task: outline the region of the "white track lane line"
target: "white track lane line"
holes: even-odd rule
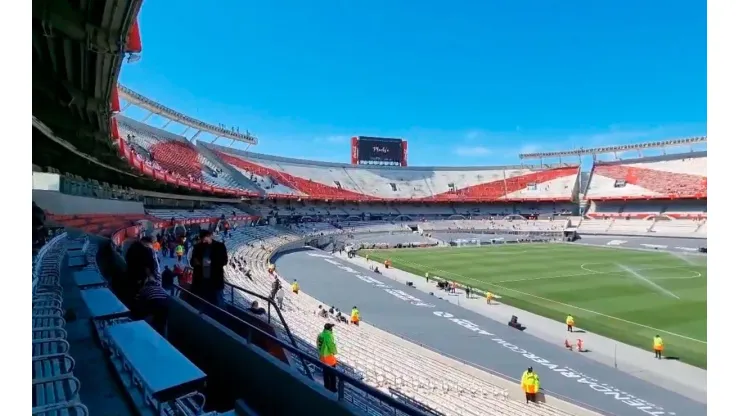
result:
[[[430,269],[422,265],[411,262],[391,258],[392,261],[408,265],[432,272],[441,272],[446,274],[473,281],[490,286],[497,287],[527,296],[563,306],[582,311],[614,320],[644,328],[678,337],[684,339],[707,345],[707,341],[704,341],[676,333],[657,328],[631,321],[609,315],[577,306],[557,301],[514,289],[499,285],[490,282],[486,282],[440,269]],[[589,274],[579,274],[575,276],[584,276]],[[601,273],[589,273],[593,276]],[[685,268],[690,266],[681,266]],[[566,276],[558,276],[561,277],[568,277]]]

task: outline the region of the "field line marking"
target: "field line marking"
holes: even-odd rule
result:
[[[442,272],[446,274],[459,277],[465,279],[478,282],[485,285],[497,287],[527,296],[563,306],[574,309],[622,322],[658,332],[660,332],[706,345],[707,342],[684,335],[668,331],[620,318],[584,308],[557,301],[532,294],[492,283],[483,281],[440,269],[430,269],[422,265],[411,262],[395,259],[391,260],[395,262],[403,263],[423,269],[428,269],[432,271]],[[595,275],[599,273],[591,273]]]

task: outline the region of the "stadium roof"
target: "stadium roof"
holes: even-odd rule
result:
[[[207,132],[215,135],[219,138],[225,138],[254,145],[258,142],[257,138],[248,132],[244,133],[231,130],[212,124],[201,121],[165,106],[138,93],[120,84],[118,86],[119,97],[127,102],[135,105],[149,111],[162,117],[168,118],[179,123],[197,130],[199,132]]]
[[[636,151],[650,149],[671,147],[686,146],[702,143],[706,143],[708,137],[703,136],[696,137],[644,143],[592,148],[584,148],[567,151],[553,152],[529,153],[519,155],[520,159],[540,159],[579,156],[592,155],[630,151]]]

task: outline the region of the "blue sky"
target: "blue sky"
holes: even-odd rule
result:
[[[489,165],[518,163],[519,152],[559,150],[700,135],[706,133],[706,2],[682,0],[464,1],[379,0],[287,1],[220,0],[213,2],[178,0],[176,8],[169,1],[145,1],[139,17],[143,46],[142,60],[123,66],[120,82],[170,107],[206,121],[247,129],[261,140],[254,152],[348,163],[350,156],[350,136],[361,135],[407,138],[410,165]],[[142,116],[136,109],[125,112],[131,117]],[[167,129],[180,133],[184,128],[171,126]],[[149,122],[162,125],[154,116]]]

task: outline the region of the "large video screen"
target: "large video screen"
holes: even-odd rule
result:
[[[393,162],[400,163],[402,159],[402,139],[392,139],[369,137],[364,137],[360,136],[358,139],[359,161],[388,162]]]

